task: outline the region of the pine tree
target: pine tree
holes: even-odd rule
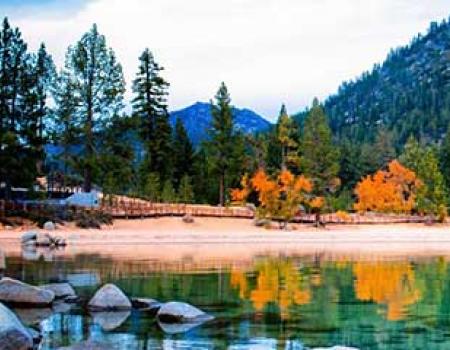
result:
[[[234,141],[233,118],[231,106],[231,100],[227,88],[223,82],[222,83],[215,97],[215,103],[211,100],[212,127],[209,134],[211,139],[209,143],[209,148],[211,153],[211,157],[213,172],[219,177],[219,205],[223,206],[225,202],[225,193],[227,190],[228,186],[226,182],[230,167],[233,155]]]
[[[170,179],[167,179],[164,183],[162,191],[161,198],[164,203],[173,203],[177,201],[176,194],[172,183]]]
[[[396,154],[395,149],[393,145],[393,133],[383,127],[378,130],[376,137],[375,142],[371,150],[373,166],[377,169],[384,167],[391,161],[396,158]]]
[[[188,175],[184,175],[181,180],[180,183],[178,190],[178,197],[181,203],[192,203],[194,200],[194,196],[193,187],[192,187],[190,178]]]
[[[154,172],[158,173],[161,180],[171,178],[171,171],[172,167],[171,160],[172,154],[171,141],[172,131],[168,119],[169,117],[167,107],[167,91],[169,84],[162,78],[160,74],[163,69],[155,61],[153,55],[149,49],[145,49],[139,58],[139,65],[135,80],[133,82],[133,91],[135,95],[133,102],[133,112],[140,119],[142,127],[142,138],[145,144],[147,152],[147,157],[143,165],[143,172]]]
[[[43,167],[45,156],[44,147],[47,142],[47,135],[45,132],[46,119],[49,114],[49,109],[47,105],[47,101],[51,94],[55,82],[56,70],[51,56],[47,52],[44,44],[41,44],[37,54],[33,57],[31,65],[29,69],[28,78],[29,83],[26,96],[28,97],[30,104],[29,109],[27,114],[26,131],[28,135],[30,155],[35,165],[37,175],[43,175]]]
[[[286,170],[289,165],[296,167],[299,165],[298,148],[298,144],[294,138],[294,136],[296,129],[292,120],[288,114],[284,103],[281,108],[276,127],[277,133],[277,138],[279,143],[281,147],[281,169]]]
[[[180,119],[177,119],[174,132],[173,141],[173,179],[176,189],[180,185],[181,179],[185,176],[192,176],[193,161],[194,155],[193,147],[191,141],[190,141],[183,123]]]
[[[423,183],[418,191],[417,198],[417,208],[420,212],[428,214],[436,215],[442,220],[446,214],[446,194],[444,182],[444,178],[439,168],[438,159],[434,150],[430,147],[422,147],[415,138],[410,136],[399,159],[402,164],[416,172],[417,176]]]
[[[157,202],[161,199],[160,192],[160,182],[159,175],[156,173],[149,173],[147,176],[144,187],[144,197],[148,200],[153,202]]]
[[[312,179],[314,186],[314,192],[318,195],[325,195],[334,184],[339,171],[339,152],[332,142],[332,137],[331,130],[328,124],[327,118],[317,99],[315,99],[312,107],[305,121],[302,143],[302,149],[303,155],[301,159],[301,164],[305,171],[305,175]]]
[[[5,184],[5,195],[8,199],[11,195],[11,187],[16,184],[22,187],[31,185],[36,177],[38,159],[42,162],[43,155],[42,148],[43,142],[39,134],[42,129],[42,120],[45,103],[39,94],[43,86],[41,78],[45,75],[39,72],[35,57],[28,53],[26,44],[23,39],[19,29],[11,27],[7,18],[5,18],[0,33],[0,172],[0,183]]]
[[[449,127],[442,143],[439,156],[440,158],[440,168],[444,178],[447,188],[450,188],[450,127]]]
[[[342,182],[344,188],[353,190],[353,189],[356,184],[361,178],[364,174],[370,173],[370,171],[365,172],[361,157],[361,148],[357,145],[352,145],[348,139],[343,139],[340,144],[339,151],[340,156],[339,159],[339,171],[338,175]]]
[[[50,128],[52,136],[52,142],[63,149],[57,156],[56,164],[62,162],[62,168],[57,166],[49,171],[62,173],[63,184],[66,185],[70,176],[73,172],[76,165],[76,159],[77,155],[73,150],[74,146],[81,142],[82,134],[82,127],[81,116],[77,112],[77,107],[80,102],[80,98],[75,93],[76,88],[75,83],[67,71],[63,71],[58,75],[55,86],[52,92],[53,98],[55,102],[55,106],[51,112],[53,122]]]
[[[95,179],[98,184],[103,187],[107,184],[111,194],[125,194],[132,186],[134,175],[134,168],[135,152],[133,148],[133,139],[135,136],[134,130],[136,129],[133,118],[124,116],[116,116],[112,118],[110,125],[103,130],[101,140],[98,149],[98,160],[99,172]]]
[[[123,107],[123,96],[125,89],[122,67],[117,61],[113,50],[107,47],[105,37],[99,33],[95,24],[90,31],[84,34],[80,40],[73,47],[69,47],[66,57],[65,74],[73,84],[73,97],[80,102],[76,108],[76,113],[80,122],[80,126],[83,130],[84,152],[78,157],[79,165],[83,172],[85,192],[91,192],[95,169],[99,166],[96,151],[97,142],[96,133],[101,127],[107,125],[113,117],[119,114]]]

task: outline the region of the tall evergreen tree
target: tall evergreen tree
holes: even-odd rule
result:
[[[7,18],[5,18],[0,33],[0,182],[5,184],[5,196],[10,197],[10,190],[12,185],[28,186],[32,184],[42,163],[43,155],[43,119],[46,112],[46,100],[48,67],[52,65],[50,57],[46,53],[42,46],[36,57],[27,52],[27,46],[23,39],[19,29],[11,27]]]
[[[450,188],[450,127],[449,127],[442,143],[439,156],[440,158],[440,168],[444,178],[447,188]]]
[[[125,89],[125,85],[121,66],[118,62],[112,49],[107,47],[105,37],[99,33],[95,23],[89,32],[85,33],[80,40],[73,47],[69,47],[66,57],[65,70],[65,75],[73,84],[74,98],[79,101],[75,111],[80,122],[80,126],[83,130],[84,151],[79,158],[79,165],[83,172],[85,192],[91,192],[95,169],[99,166],[96,151],[97,141],[96,136],[99,129],[109,123],[113,117],[119,114],[123,107],[123,96]]]
[[[219,205],[223,206],[225,202],[225,193],[228,187],[226,181],[231,164],[233,155],[234,143],[234,137],[233,118],[231,106],[231,100],[226,86],[223,81],[215,97],[215,102],[211,101],[212,125],[210,132],[211,139],[209,143],[209,147],[211,154],[212,165],[214,173],[219,177]]]
[[[182,121],[178,118],[176,122],[173,139],[173,179],[176,189],[180,185],[181,179],[185,176],[191,176],[192,174],[193,161],[194,153],[192,144],[188,136],[185,128]]]
[[[46,119],[49,115],[49,109],[47,105],[47,101],[50,96],[55,83],[56,73],[56,69],[52,58],[47,52],[44,44],[41,44],[37,54],[34,58],[31,69],[31,85],[35,88],[28,90],[31,92],[29,97],[34,105],[33,111],[29,112],[29,121],[27,130],[29,134],[30,144],[30,148],[36,165],[36,171],[38,175],[43,175],[43,167],[45,155],[44,152],[44,147],[48,139],[48,134],[45,130]]]
[[[287,113],[284,103],[281,108],[276,127],[277,133],[277,138],[279,143],[281,147],[281,168],[284,170],[288,168],[288,165],[295,167],[297,167],[299,163],[298,150],[298,144],[294,137],[296,129],[293,121]]]
[[[133,112],[141,120],[142,126],[142,137],[147,150],[147,156],[142,171],[145,175],[149,172],[156,172],[162,182],[171,177],[171,154],[172,156],[171,141],[172,131],[168,120],[169,116],[167,106],[167,90],[169,85],[160,74],[163,69],[155,61],[153,55],[149,49],[145,49],[139,58],[139,67],[133,85],[133,91],[135,95],[133,102]]]
[[[446,194],[444,182],[444,178],[439,168],[439,163],[435,151],[432,147],[422,147],[415,138],[411,136],[405,145],[403,153],[400,155],[399,160],[402,164],[415,172],[418,178],[422,181],[422,185],[419,189],[417,195],[417,209],[421,212],[428,214],[436,215],[442,220],[446,215]]]
[[[81,98],[74,93],[76,89],[75,84],[70,75],[67,71],[63,71],[58,75],[55,86],[52,92],[53,98],[55,102],[55,106],[51,112],[53,122],[51,126],[52,142],[62,148],[55,161],[56,166],[50,170],[52,177],[55,173],[62,174],[62,181],[64,185],[68,184],[69,172],[73,173],[75,163],[76,154],[72,149],[81,142],[82,134],[82,125],[80,115],[76,113]],[[62,167],[58,166],[62,161]]]
[[[327,118],[317,99],[314,99],[312,107],[305,121],[302,143],[302,154],[301,164],[306,175],[313,180],[314,186],[314,192],[319,195],[324,195],[333,184],[339,172],[339,161],[338,163],[339,152],[332,142],[332,137],[331,130],[328,124]]]

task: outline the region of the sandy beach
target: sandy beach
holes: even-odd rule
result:
[[[186,224],[179,218],[167,218],[136,220],[118,220],[111,226],[107,226],[100,230],[83,230],[70,225],[60,226],[52,234],[64,237],[69,245],[60,253],[65,255],[80,254],[102,254],[124,259],[146,259],[173,260],[190,258],[233,261],[252,257],[263,254],[310,255],[324,255],[331,258],[342,257],[358,259],[371,259],[378,256],[395,258],[409,256],[450,256],[450,225],[440,225],[426,226],[422,224],[360,225],[332,225],[318,229],[309,225],[295,225],[288,231],[255,227],[252,220],[240,219],[197,218],[193,224]],[[43,231],[30,227],[0,231],[0,248],[7,254],[21,254],[20,238],[23,233],[30,230]]]

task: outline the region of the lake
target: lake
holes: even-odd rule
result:
[[[72,344],[89,338],[110,343],[121,349],[300,349],[323,346],[346,345],[366,349],[450,349],[450,272],[448,260],[443,257],[399,258],[372,256],[353,257],[341,254],[333,256],[318,253],[289,256],[281,254],[263,254],[234,262],[211,259],[201,261],[190,255],[177,260],[140,259],[136,260],[98,254],[65,254],[59,251],[57,255],[47,254],[31,256],[6,255],[6,275],[33,284],[64,280],[73,284],[79,295],[89,298],[102,283],[114,282],[130,296],[155,298],[161,301],[175,300],[188,302],[212,314],[216,319],[191,329],[162,329],[151,314],[137,311],[104,315],[91,315],[76,307],[71,309],[62,304],[55,312],[47,309],[16,310],[20,317],[29,324],[40,324],[44,332],[43,349],[52,349]]]

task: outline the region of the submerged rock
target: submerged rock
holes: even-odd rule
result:
[[[41,285],[40,288],[51,291],[55,294],[55,298],[59,299],[69,297],[76,296],[75,290],[73,288],[69,283],[50,283],[52,284]]]
[[[50,305],[54,301],[55,297],[54,292],[40,288],[24,283],[20,281],[9,278],[3,278],[0,282],[0,301],[1,301],[13,304],[29,304],[37,306],[43,306]]]
[[[182,302],[169,302],[162,305],[157,314],[158,319],[163,323],[200,323],[208,321],[214,318],[213,316],[207,314],[201,310],[189,304]]]
[[[37,326],[43,321],[47,319],[52,316],[53,312],[51,308],[13,308],[14,312],[23,323],[28,326]]]
[[[320,347],[322,348],[313,348],[310,350],[359,350],[358,348],[342,346],[337,345],[339,346],[328,347],[326,348]]]
[[[116,286],[112,284],[106,284],[95,293],[94,297],[90,301],[88,305],[89,309],[94,310],[104,311],[113,310],[129,310],[132,308],[132,304],[126,295]]]
[[[88,340],[68,347],[62,347],[57,350],[109,350],[118,349],[118,347],[112,344],[106,343],[97,342],[97,341]]]
[[[92,312],[91,314],[94,323],[98,324],[104,331],[111,331],[119,327],[124,323],[125,323],[128,318],[132,313],[129,311],[107,311],[105,312]]]
[[[164,333],[169,334],[177,334],[186,333],[191,330],[199,326],[205,322],[185,323],[166,323],[158,321],[158,325]]]
[[[27,328],[22,324],[15,314],[4,305],[0,303],[0,349],[5,350],[27,350],[33,348],[33,338],[31,334]]]
[[[154,299],[146,298],[132,298],[131,301],[133,308],[139,309],[141,311],[157,312],[161,307],[163,304]]]

